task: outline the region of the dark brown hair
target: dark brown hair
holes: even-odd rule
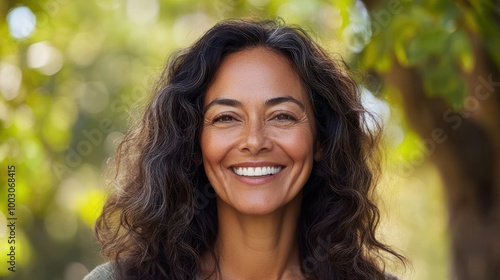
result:
[[[308,91],[313,105],[318,136],[323,154],[322,159],[314,163],[312,174],[304,187],[298,241],[303,274],[312,279],[384,279],[384,260],[379,253],[386,252],[404,261],[403,257],[376,239],[375,230],[379,221],[379,210],[370,199],[378,172],[378,166],[372,157],[377,146],[378,133],[366,128],[367,111],[361,105],[358,87],[341,62],[333,59],[300,28],[288,26],[278,21],[227,20],[217,24],[190,47],[172,55],[156,86],[154,93],[140,122],[131,129],[118,148],[116,155],[116,176],[114,182],[116,189],[109,197],[97,222],[95,230],[103,252],[115,265],[117,279],[133,278],[148,279],[195,279],[201,253],[208,252],[215,258],[213,248],[217,235],[217,222],[215,195],[199,162],[201,155],[199,140],[201,121],[203,117],[202,104],[203,96],[222,61],[227,55],[245,49],[262,46],[286,56],[294,64]]]

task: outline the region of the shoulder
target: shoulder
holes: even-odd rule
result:
[[[113,265],[109,262],[102,264],[93,269],[83,280],[114,280],[114,272]]]

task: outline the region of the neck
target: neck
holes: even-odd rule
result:
[[[219,222],[218,229],[218,235],[215,247],[221,274],[223,279],[246,279],[302,279],[299,256],[297,230],[297,225],[300,213],[301,196],[299,195],[284,207],[275,212],[265,215],[245,215],[219,200],[217,201],[218,217]],[[209,274],[213,270],[214,264],[207,261],[208,267]]]

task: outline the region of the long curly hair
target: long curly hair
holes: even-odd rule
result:
[[[215,25],[190,47],[176,52],[171,56],[140,121],[132,127],[118,147],[115,157],[116,175],[113,180],[114,191],[110,195],[96,224],[95,231],[104,255],[114,263],[116,279],[195,279],[202,254],[207,253],[216,260],[214,246],[217,236],[217,212],[215,200],[216,195],[209,183],[202,165],[199,138],[203,115],[202,105],[203,97],[223,59],[228,55],[242,50],[261,46],[286,56],[295,66],[306,87],[313,106],[317,131],[322,151],[322,158],[314,164],[311,175],[303,190],[303,199],[298,231],[299,254],[303,274],[310,279],[385,279],[384,254],[392,255],[404,262],[404,257],[376,239],[375,231],[379,221],[379,211],[371,199],[379,172],[379,166],[373,156],[376,152],[379,133],[367,128],[366,121],[367,112],[361,104],[358,87],[341,60],[333,59],[299,27],[285,25],[282,21],[225,20]]]

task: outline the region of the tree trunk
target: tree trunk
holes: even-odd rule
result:
[[[484,40],[473,33],[469,32],[475,60],[475,67],[471,72],[462,74],[458,79],[465,79],[468,84],[468,94],[463,104],[464,110],[456,114],[442,98],[426,96],[424,89],[424,82],[419,72],[426,69],[404,68],[394,57],[391,70],[380,75],[384,83],[396,87],[410,124],[424,141],[431,160],[436,166],[442,179],[449,216],[449,228],[452,245],[452,279],[463,280],[475,279],[500,280],[500,96],[500,67],[493,62],[486,49]],[[372,11],[386,1],[376,0],[364,0],[366,7]],[[473,8],[470,2],[461,0],[456,3],[465,9]],[[493,15],[491,19],[499,21],[498,16]],[[491,9],[491,13],[499,12]]]
[[[486,49],[484,39],[469,31],[476,65],[471,72],[462,74],[456,79],[465,79],[468,84],[468,94],[463,104],[464,111],[456,114],[442,98],[426,96],[424,89],[424,81],[419,71],[426,71],[421,69],[403,67],[394,58],[391,70],[381,75],[381,79],[387,84],[396,87],[410,124],[424,141],[431,160],[436,166],[442,179],[449,216],[449,228],[452,244],[452,279],[463,280],[475,279],[500,280],[500,97],[500,67],[494,63]],[[371,1],[365,0],[366,7],[372,11],[385,1],[375,0]],[[469,1],[458,1],[460,6],[471,8]],[[493,19],[499,20],[497,16],[492,16]]]

